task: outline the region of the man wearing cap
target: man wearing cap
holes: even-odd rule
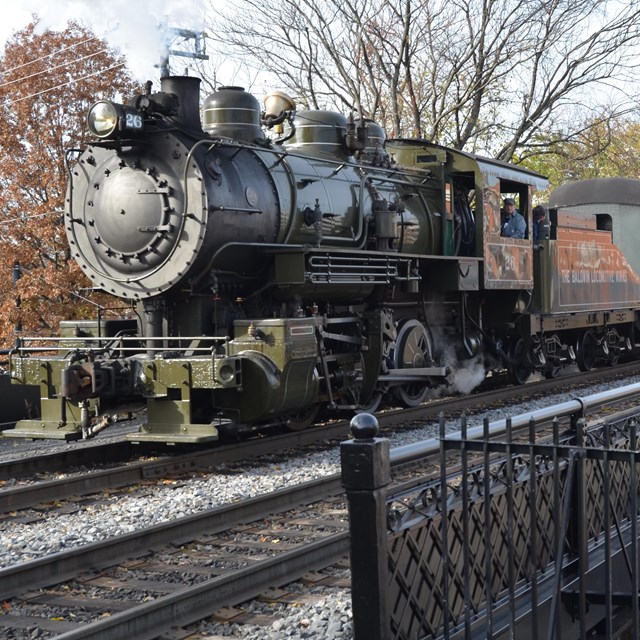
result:
[[[515,209],[515,202],[513,198],[505,198],[503,202],[503,208],[505,216],[505,219],[502,225],[501,236],[505,237],[520,238],[524,238],[526,229],[526,223],[522,215]]]
[[[547,211],[545,207],[541,205],[537,205],[533,210],[533,222],[532,226],[533,234],[533,243],[537,244],[539,240],[542,240],[544,235],[544,225],[547,213]]]

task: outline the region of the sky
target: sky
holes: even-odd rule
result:
[[[30,24],[33,12],[40,17],[42,27],[54,30],[64,30],[69,19],[74,19],[90,29],[127,57],[127,64],[137,80],[142,82],[157,75],[155,67],[159,62],[163,48],[163,35],[157,27],[164,19],[169,26],[200,31],[204,28],[204,13],[209,4],[204,0],[140,0],[110,0],[104,3],[93,0],[50,0],[46,2],[30,0],[5,0],[0,18],[0,44],[1,48],[13,34]]]

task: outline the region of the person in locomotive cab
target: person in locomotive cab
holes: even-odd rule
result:
[[[537,205],[533,210],[533,222],[532,226],[533,236],[533,245],[537,244],[540,240],[544,239],[545,232],[544,231],[544,226],[547,215],[547,211],[545,207],[541,205]]]
[[[517,211],[515,204],[515,200],[509,197],[504,199],[503,204],[504,219],[501,230],[501,236],[505,237],[518,238],[522,239],[525,237],[526,227],[526,223],[523,216]]]

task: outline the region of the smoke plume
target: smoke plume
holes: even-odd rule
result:
[[[194,0],[183,0],[179,2],[164,0],[134,2],[121,0],[97,3],[93,0],[59,0],[47,3],[24,0],[8,3],[3,9],[0,25],[0,44],[4,45],[11,35],[27,26],[32,20],[33,13],[40,18],[39,29],[61,31],[65,29],[69,20],[74,20],[93,31],[96,35],[105,39],[113,48],[126,57],[128,67],[136,79],[142,81],[159,76],[157,67],[170,43],[171,36],[161,26],[202,31],[204,27],[204,15],[208,4]]]

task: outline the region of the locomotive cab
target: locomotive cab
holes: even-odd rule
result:
[[[456,150],[449,149],[421,140],[395,140],[386,145],[400,164],[428,169],[441,183],[441,197],[440,210],[444,212],[446,223],[443,227],[443,243],[445,255],[478,257],[480,261],[482,288],[488,290],[513,291],[533,289],[533,252],[530,239],[533,195],[535,191],[546,187],[548,180],[539,174],[504,163]],[[502,202],[508,197],[513,198],[527,225],[524,239],[502,237],[503,215]]]

